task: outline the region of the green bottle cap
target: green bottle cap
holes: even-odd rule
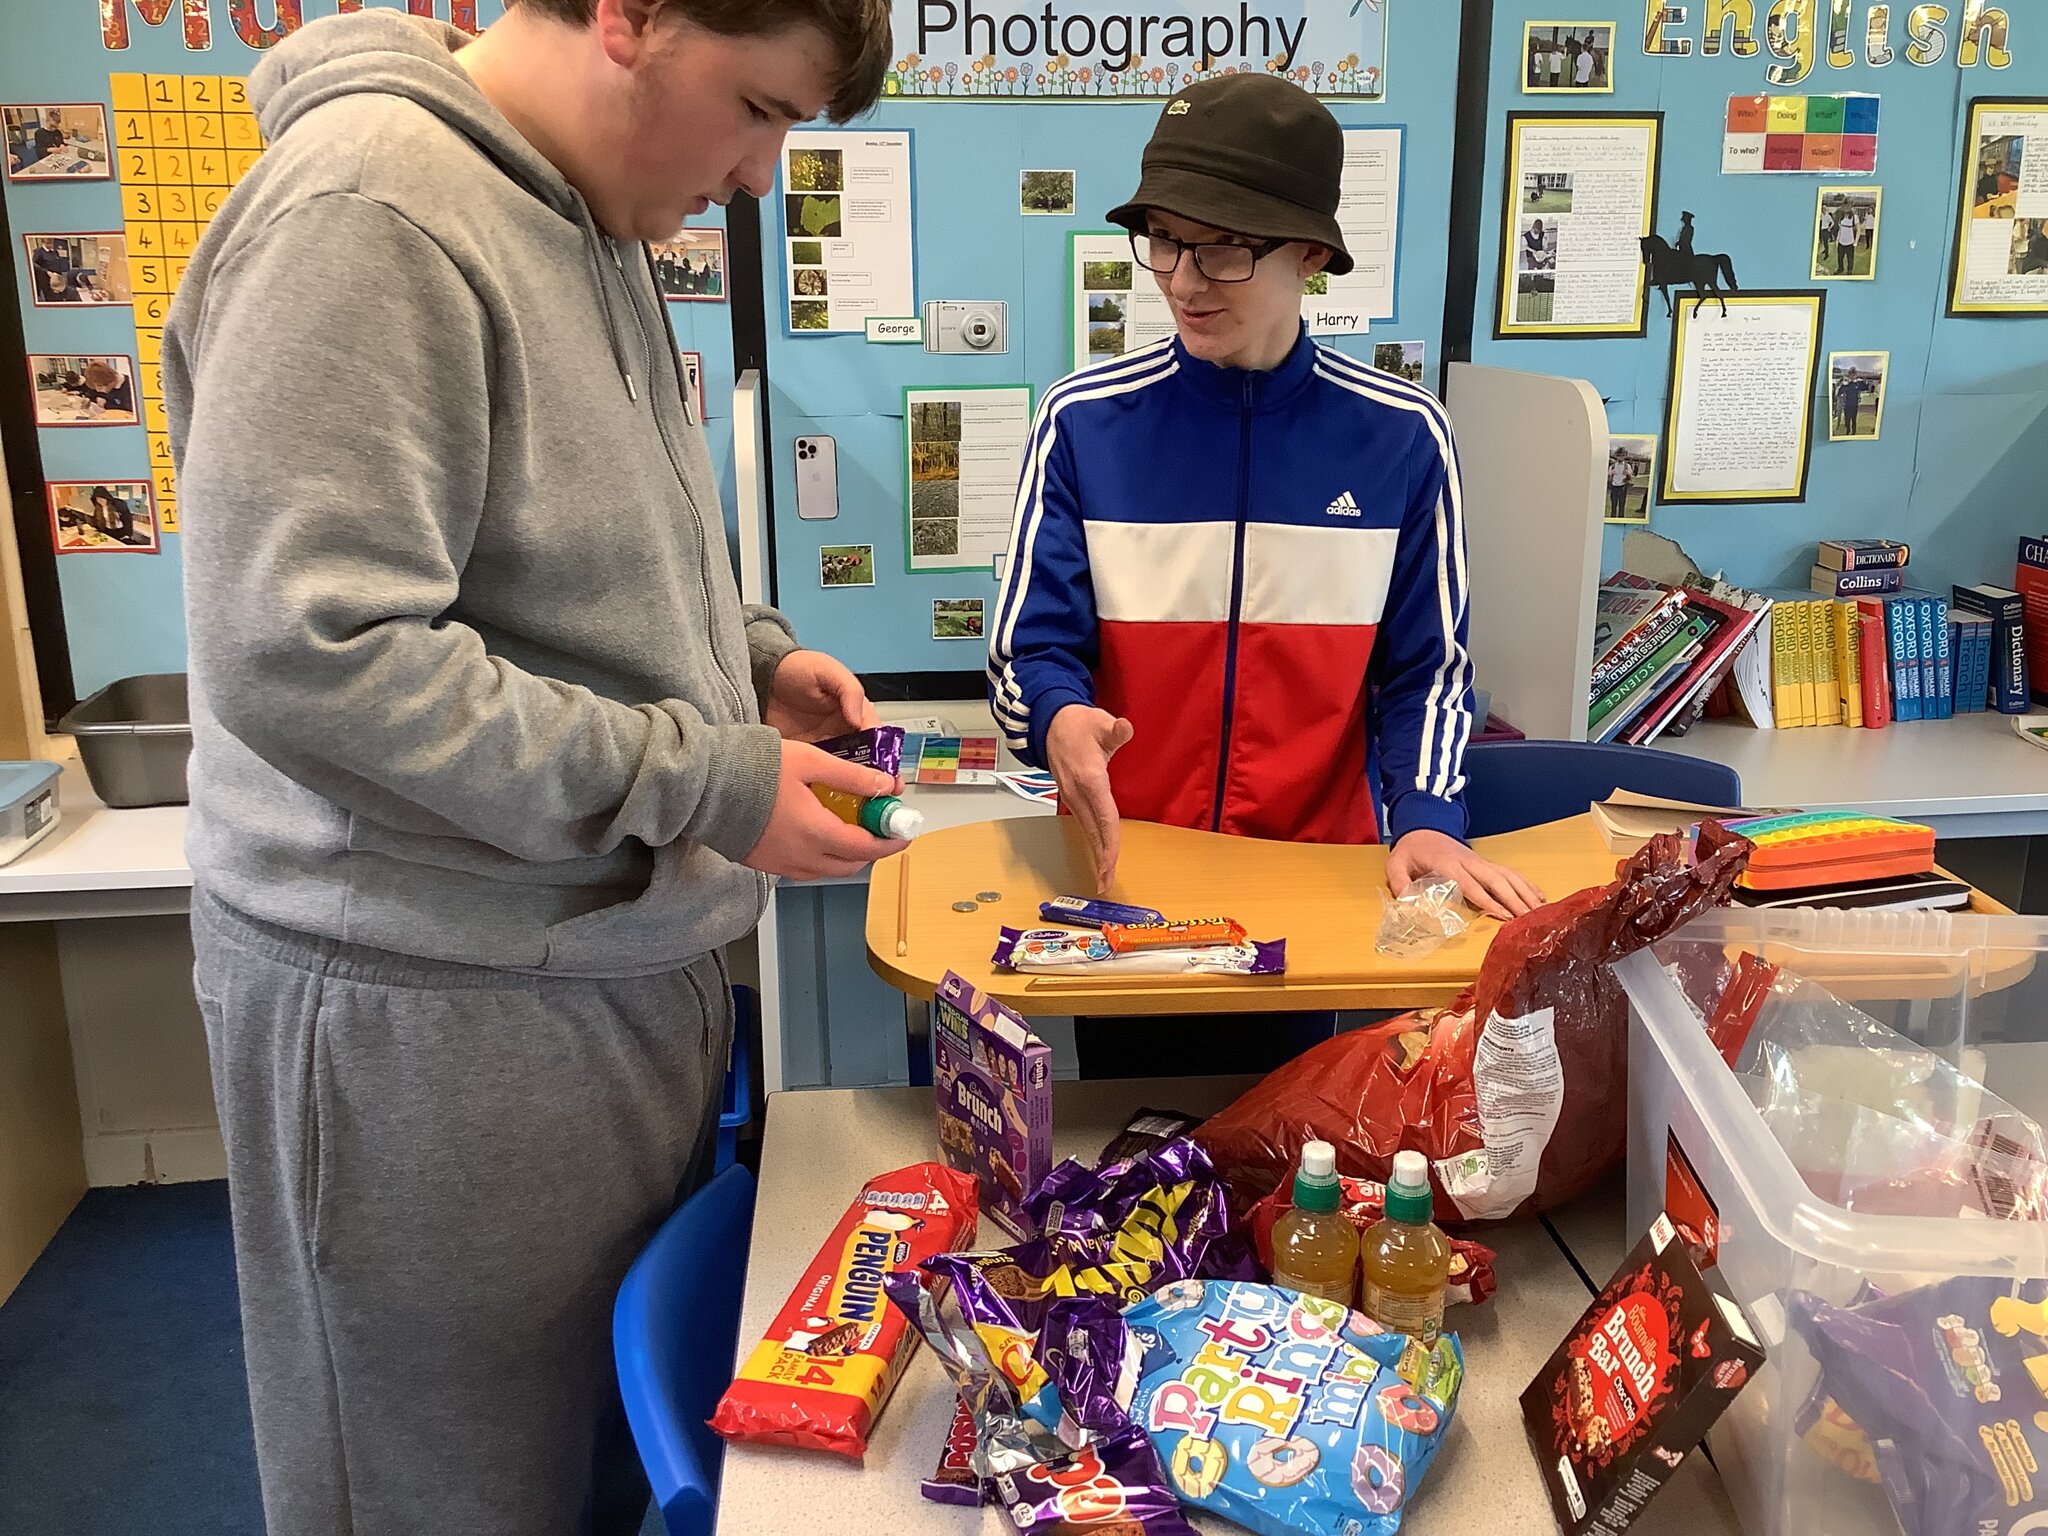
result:
[[[1293,1186],[1292,1203],[1295,1208],[1313,1212],[1334,1212],[1339,1204],[1339,1183],[1334,1166],[1334,1148],[1326,1142],[1312,1140],[1304,1144],[1299,1169]]]
[[[1433,1204],[1427,1173],[1427,1164],[1420,1152],[1404,1151],[1396,1154],[1390,1179],[1386,1187],[1385,1212],[1388,1219],[1409,1224],[1428,1224],[1432,1218]]]

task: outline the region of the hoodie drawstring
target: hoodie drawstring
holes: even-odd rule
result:
[[[603,258],[598,248],[602,237],[592,221],[585,217],[578,221],[584,237],[586,250],[604,314],[608,338],[620,376],[630,399],[637,402],[638,395],[603,272]]]

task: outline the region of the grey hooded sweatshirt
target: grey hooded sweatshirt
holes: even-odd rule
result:
[[[602,234],[581,197],[494,109],[452,57],[462,33],[385,10],[315,21],[268,54],[250,81],[268,149],[204,234],[173,306],[161,354],[183,528],[194,740],[189,856],[200,885],[249,915],[320,937],[441,960],[573,976],[624,976],[669,968],[744,934],[759,919],[769,881],[738,864],[766,828],[778,785],[779,737],[759,721],[762,691],[793,639],[779,614],[739,604],[710,465],[643,247]]]

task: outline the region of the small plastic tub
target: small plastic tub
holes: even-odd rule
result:
[[[187,803],[187,765],[192,743],[185,673],[142,675],[116,680],[77,705],[59,721],[59,729],[77,738],[82,762],[96,796],[111,809]]]
[[[10,864],[55,829],[59,819],[58,780],[62,769],[56,763],[30,761],[0,763],[0,865]]]

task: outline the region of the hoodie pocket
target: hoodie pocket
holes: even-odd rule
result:
[[[766,899],[766,883],[755,872],[731,863],[699,844],[679,843],[654,851],[654,873],[645,890],[635,898],[548,926],[546,968],[553,970],[646,969],[693,959],[750,931],[758,921]]]

